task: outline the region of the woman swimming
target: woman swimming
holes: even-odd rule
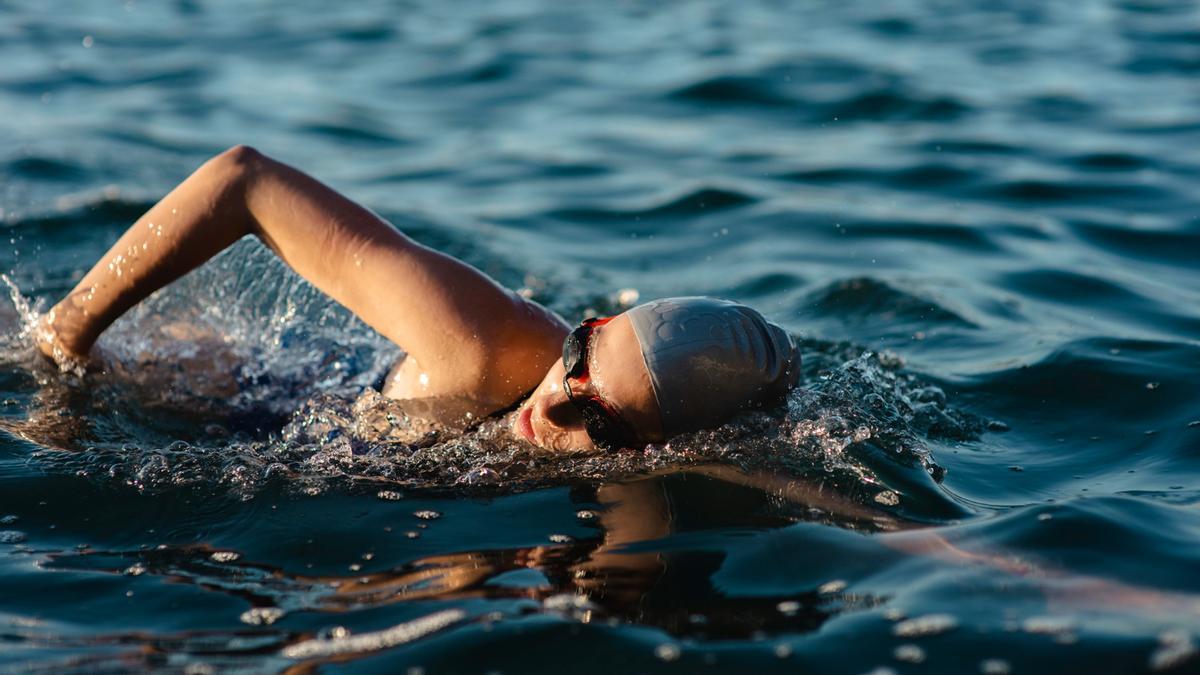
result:
[[[791,336],[749,307],[710,298],[670,298],[641,305],[614,317],[588,320],[573,331],[553,312],[504,288],[470,265],[414,242],[378,216],[307,175],[245,146],[237,146],[208,161],[139,219],[61,302],[44,315],[36,338],[41,351],[65,368],[86,362],[99,335],[128,309],[247,235],[255,235],[297,273],[403,349],[406,355],[385,379],[384,395],[416,402],[431,422],[451,426],[515,406],[510,425],[514,434],[547,449],[619,448],[663,441],[681,433],[719,425],[739,410],[779,402],[799,379],[799,356]]]

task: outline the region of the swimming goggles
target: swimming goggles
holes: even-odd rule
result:
[[[597,394],[594,389],[587,391],[590,379],[587,355],[591,335],[595,329],[611,321],[613,317],[586,319],[565,338],[563,345],[563,362],[566,373],[562,382],[568,399],[580,413],[587,433],[595,446],[604,449],[617,449],[637,446],[636,436],[630,424],[621,417],[612,406]]]

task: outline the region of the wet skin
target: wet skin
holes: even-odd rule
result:
[[[576,393],[597,394],[637,431],[638,441],[653,442],[662,440],[661,423],[656,399],[635,332],[627,315],[623,314],[592,332],[587,351],[590,379],[582,388],[576,385]],[[512,416],[511,425],[514,434],[540,447],[553,450],[594,449],[578,410],[568,398],[563,386],[565,366],[559,358],[549,369],[536,389]]]

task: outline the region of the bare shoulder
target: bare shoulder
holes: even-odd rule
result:
[[[424,362],[411,355],[403,356],[386,378],[382,393],[389,398],[413,401],[453,401],[453,406],[425,406],[427,413],[455,418],[434,420],[449,423],[456,422],[466,413],[481,417],[513,404],[535,387],[561,354],[562,342],[568,331],[567,323],[554,312],[537,303],[514,295],[515,310],[503,328],[495,333],[489,344],[447,346],[443,353],[450,354],[476,348],[486,349],[487,368],[482,372],[458,367],[456,360],[437,358]]]

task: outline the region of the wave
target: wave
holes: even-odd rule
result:
[[[716,188],[701,188],[662,202],[638,209],[578,208],[561,209],[548,212],[546,216],[557,219],[580,223],[595,224],[636,221],[649,221],[702,215],[744,207],[756,203],[759,199],[749,194],[735,190]]]
[[[869,277],[858,277],[834,282],[809,293],[801,305],[801,312],[821,317],[834,317],[844,320],[887,322],[907,321],[922,326],[932,326],[939,325],[975,328],[976,324],[933,300],[897,288],[881,280]]]
[[[811,169],[781,174],[779,179],[803,183],[827,184],[850,183],[859,183],[899,189],[950,189],[972,183],[982,178],[979,171],[943,163],[927,163],[890,169],[844,166],[833,168]]]

